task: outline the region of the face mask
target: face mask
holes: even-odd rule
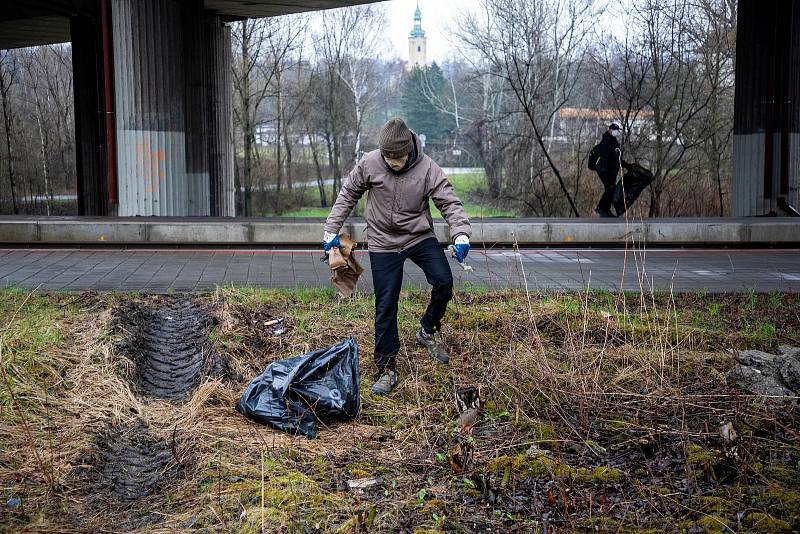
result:
[[[611,135],[616,138],[619,137],[620,133],[620,130],[611,130]]]
[[[400,171],[404,166],[408,158],[408,155],[396,159],[390,158],[384,158],[387,164],[395,171]]]

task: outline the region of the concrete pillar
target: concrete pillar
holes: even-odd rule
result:
[[[202,6],[200,0],[184,3],[173,0],[113,0],[114,56],[117,149],[119,184],[119,215],[185,216],[210,214],[210,193],[206,133],[206,112],[207,90],[204,73]]]
[[[102,104],[99,91],[101,84],[102,68],[100,44],[100,31],[96,17],[76,16],[70,19],[70,28],[72,43],[73,86],[74,102],[78,207],[78,214],[91,216],[104,215],[108,212],[108,189],[103,170],[105,166],[104,148],[105,144],[101,120]]]
[[[232,122],[233,110],[232,106],[231,45],[231,30],[229,26],[221,22],[219,17],[209,17],[205,25],[206,55],[206,75],[208,82],[208,134],[207,139],[210,182],[211,214],[215,216],[235,216],[233,129]]]
[[[732,216],[786,215],[785,203],[796,208],[800,205],[800,5],[792,0],[774,0],[770,2],[755,0],[740,0],[737,21],[736,84],[734,122],[732,194]]]
[[[211,214],[210,203],[208,132],[209,111],[207,103],[209,83],[206,75],[207,53],[205,44],[203,4],[203,0],[187,0],[182,4],[183,12],[182,17],[184,34],[183,51],[183,64],[185,71],[185,114],[187,181],[189,201],[189,215],[207,215]]]

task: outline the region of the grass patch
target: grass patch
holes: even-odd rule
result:
[[[462,201],[467,216],[474,219],[481,218],[512,217],[518,216],[516,212],[490,205],[483,201],[484,191],[486,187],[485,177],[483,173],[466,173],[447,176],[456,193]],[[330,212],[330,207],[304,206],[282,213],[283,217],[310,218],[327,218]],[[366,203],[366,194],[354,210],[354,214],[363,214]],[[430,208],[432,216],[436,219],[444,219],[432,201],[430,201]],[[311,188],[304,197],[315,198],[316,190]]]
[[[182,296],[30,294],[12,290],[0,292],[2,367],[10,380],[0,388],[0,529],[10,531],[98,530],[169,531],[195,528],[216,531],[348,532],[422,530],[543,530],[543,517],[564,532],[587,528],[626,531],[674,530],[721,531],[741,525],[751,531],[790,531],[800,529],[798,415],[795,407],[768,405],[737,390],[724,376],[733,363],[730,348],[767,348],[798,339],[797,295],[639,295],[598,292],[579,294],[504,292],[458,292],[445,320],[450,366],[436,365],[412,340],[428,298],[427,292],[403,291],[399,311],[401,384],[389,398],[377,398],[368,391],[376,367],[372,364],[374,301],[370,295],[339,300],[331,290],[274,290],[227,288],[194,298],[217,318],[210,339],[213,350],[229,359],[232,378],[208,377],[182,402],[142,398],[131,379],[135,366],[122,349],[129,335],[114,322],[133,302],[155,306]],[[336,343],[353,334],[360,345],[363,410],[355,421],[322,428],[317,440],[291,437],[243,419],[232,408],[249,380],[273,361]],[[169,454],[169,473],[177,473],[152,492],[127,502],[114,502],[79,475],[108,428],[124,427],[140,420]],[[453,396],[456,388],[481,385],[485,402],[483,415],[470,436],[459,435]],[[733,447],[717,430],[724,421],[732,422],[740,437]],[[349,490],[347,480],[376,477],[378,483],[366,490]],[[275,337],[264,324],[285,317],[286,334]],[[466,458],[466,469],[455,471],[454,462]]]

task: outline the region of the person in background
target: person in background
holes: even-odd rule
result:
[[[433,231],[433,221],[429,207],[430,198],[448,223],[457,261],[463,262],[470,249],[471,226],[462,205],[443,171],[431,158],[424,154],[419,137],[399,118],[392,118],[382,127],[379,138],[379,149],[366,153],[346,178],[324,226],[323,247],[326,252],[339,245],[339,230],[363,194],[368,191],[365,215],[367,226],[367,238],[375,296],[375,342],[374,357],[379,376],[372,387],[373,394],[385,395],[392,391],[398,383],[396,360],[400,345],[397,322],[398,304],[403,278],[403,265],[409,258],[422,269],[432,289],[430,301],[415,338],[436,361],[445,364],[450,360],[440,338],[441,322],[453,293],[453,278],[449,263]]]
[[[618,139],[621,134],[620,126],[613,122],[604,133],[600,142],[595,148],[597,152],[598,156],[595,169],[604,187],[604,191],[595,210],[600,217],[616,217],[611,211],[615,188],[621,164],[626,165],[621,158],[622,153]]]

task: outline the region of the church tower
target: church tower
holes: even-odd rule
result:
[[[417,6],[414,15],[414,26],[409,36],[409,60],[406,66],[407,70],[411,70],[415,66],[422,68],[426,67],[426,39],[424,30],[421,27],[421,12],[417,3]]]

